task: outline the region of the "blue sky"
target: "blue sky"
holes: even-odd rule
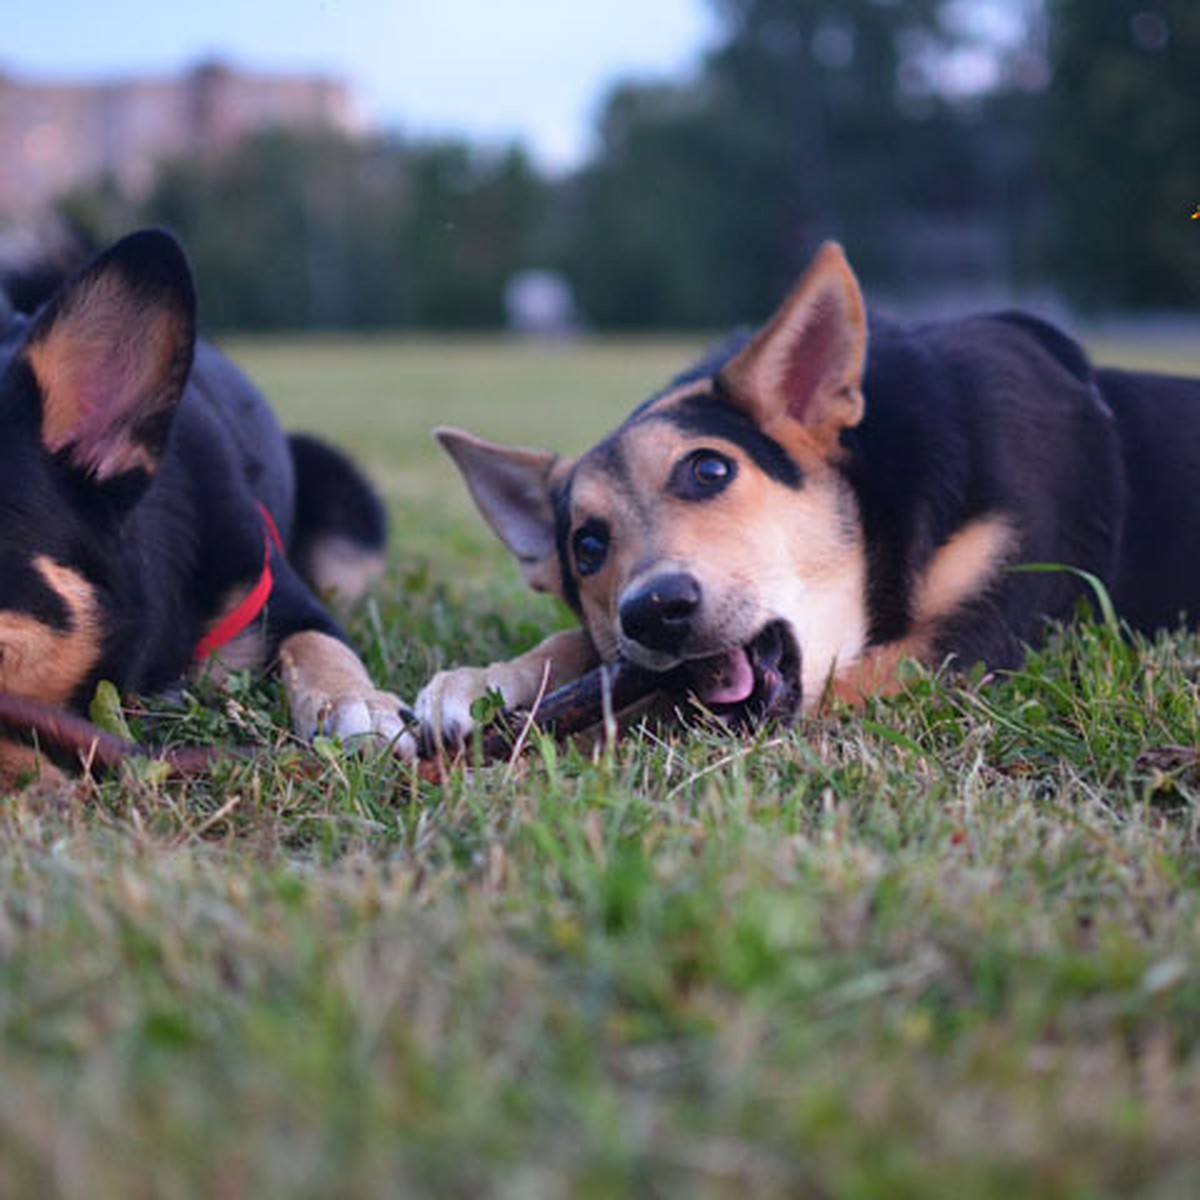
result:
[[[145,0],[45,0],[6,4],[0,41],[0,71],[31,78],[101,77],[130,72],[161,75],[213,54],[259,70],[318,69],[347,77],[370,118],[414,133],[459,132],[489,141],[521,137],[547,167],[568,166],[586,152],[589,129],[606,88],[615,78],[681,76],[693,68],[716,28],[706,0],[195,0],[187,4],[147,4]]]

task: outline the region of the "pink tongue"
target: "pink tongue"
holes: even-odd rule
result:
[[[704,663],[703,677],[696,679],[696,691],[699,699],[705,704],[735,704],[744,701],[752,694],[755,684],[753,669],[747,655],[743,649],[737,648]]]

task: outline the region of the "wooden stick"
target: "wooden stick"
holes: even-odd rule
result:
[[[112,734],[68,710],[44,702],[0,691],[0,733],[9,733],[52,752],[65,753],[108,773],[133,758],[145,758],[166,764],[174,778],[193,778],[204,774],[221,762],[245,760],[250,754],[246,749],[215,746],[152,748]],[[479,759],[484,765],[506,760],[512,755],[518,730],[528,723],[560,741],[605,722],[606,714],[617,714],[654,694],[663,684],[663,678],[626,663],[601,665],[544,697],[532,715],[513,710],[502,714],[497,723],[483,732]],[[418,773],[425,782],[441,783],[445,760],[435,756],[417,763]]]
[[[663,678],[628,663],[620,662],[613,664],[602,664],[545,696],[532,714],[532,723],[535,728],[561,741],[602,723],[608,714],[618,713],[648,698],[662,687]],[[499,720],[499,725],[484,731],[481,744],[481,757],[486,764],[509,757],[515,739],[510,728],[530,720],[530,715],[507,711]]]
[[[523,741],[523,731],[530,726],[561,741],[604,723],[607,715],[616,714],[650,697],[664,686],[664,679],[625,662],[602,664],[543,697],[532,712],[505,710],[480,735],[477,761],[481,765],[490,765],[510,759]],[[448,770],[462,761],[463,756],[434,749],[416,765],[418,773],[425,782],[441,785]]]
[[[162,750],[149,748],[107,732],[86,719],[59,707],[40,701],[0,691],[0,729],[27,739],[32,734],[39,746],[52,751],[64,752],[108,771],[113,771],[132,758],[142,757],[165,763],[173,776],[187,778],[205,774],[217,763],[245,758],[245,751],[218,746],[176,747]]]

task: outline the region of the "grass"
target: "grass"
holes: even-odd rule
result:
[[[223,692],[202,683],[179,705],[148,704],[131,715],[144,737],[254,741],[276,752],[183,786],[134,770],[119,782],[32,787],[0,804],[0,1194],[7,1196],[512,1196],[1182,1197],[1200,1194],[1200,768],[1166,748],[1200,746],[1200,641],[1184,635],[1131,645],[1100,624],[1064,632],[1014,676],[986,686],[916,674],[905,697],[740,741],[713,730],[636,733],[597,759],[542,743],[521,763],[455,777],[436,791],[403,768],[321,746],[315,772],[292,747],[276,686],[240,680]],[[550,349],[502,342],[248,342],[231,347],[294,424],[336,433],[381,479],[396,521],[390,577],[348,621],[376,674],[407,695],[439,664],[484,659],[522,648],[564,620],[554,605],[528,597],[427,438],[430,424],[455,421],[497,438],[581,449],[683,360],[690,347],[649,342]]]

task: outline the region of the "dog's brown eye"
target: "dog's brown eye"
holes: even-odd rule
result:
[[[692,453],[680,461],[675,468],[668,486],[674,493],[682,498],[692,500],[708,499],[724,489],[736,474],[736,463],[725,455],[713,450],[701,450]]]
[[[590,520],[580,527],[572,537],[572,546],[577,568],[580,576],[587,576],[599,570],[607,557],[610,540],[608,528],[602,521]]]

